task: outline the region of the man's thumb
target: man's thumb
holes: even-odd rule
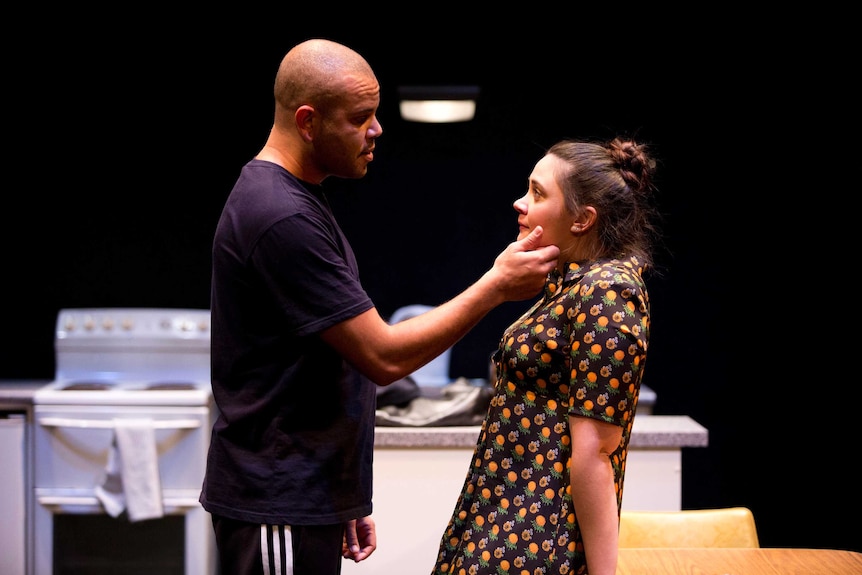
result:
[[[532,250],[537,248],[540,244],[540,239],[543,233],[543,230],[541,226],[536,226],[530,233],[523,241],[523,246],[526,251]]]

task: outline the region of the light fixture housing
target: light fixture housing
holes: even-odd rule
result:
[[[402,118],[409,121],[429,123],[439,123],[462,122],[472,120],[475,114],[476,106],[476,100],[480,92],[479,86],[459,85],[449,85],[447,86],[398,86],[399,107]]]

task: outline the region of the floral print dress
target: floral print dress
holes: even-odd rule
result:
[[[588,417],[622,426],[623,432],[619,447],[611,454],[619,512],[622,500],[626,455],[643,374],[649,334],[649,303],[640,265],[635,258],[602,260],[584,265],[569,263],[564,278],[554,271],[546,282],[543,298],[506,330],[493,357],[496,370],[495,389],[462,491],[440,545],[433,575],[552,575],[587,574],[583,545],[569,486],[571,457],[568,416]]]

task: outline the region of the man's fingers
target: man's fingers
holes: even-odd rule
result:
[[[544,261],[556,263],[560,253],[559,247],[555,245],[547,245],[549,246],[544,246],[535,250],[544,256]]]

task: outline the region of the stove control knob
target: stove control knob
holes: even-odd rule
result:
[[[134,326],[134,321],[130,318],[124,318],[121,323],[121,328],[125,331],[131,331]]]
[[[95,323],[92,317],[90,316],[86,316],[83,321],[83,328],[87,331],[93,331],[95,327]]]
[[[105,317],[102,322],[102,326],[106,331],[110,331],[113,330],[114,326],[114,320],[110,317]]]

